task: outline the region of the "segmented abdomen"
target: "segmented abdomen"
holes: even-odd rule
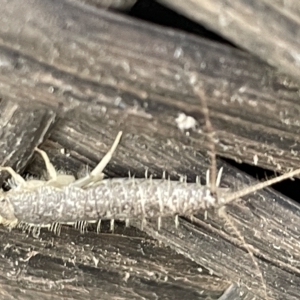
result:
[[[215,200],[211,195],[208,187],[202,186],[200,184],[166,180],[136,179],[112,179],[104,180],[97,185],[84,189],[69,186],[62,189],[58,189],[50,186],[41,187],[29,192],[22,192],[19,196],[15,194],[9,199],[14,208],[14,213],[19,221],[34,224],[49,224],[55,222],[65,223],[69,222],[86,221],[91,221],[101,219],[118,219],[120,220],[138,218],[138,219],[170,216],[178,214],[183,215],[190,215],[200,210],[216,205]]]

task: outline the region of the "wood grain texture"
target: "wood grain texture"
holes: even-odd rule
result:
[[[225,207],[230,218],[241,233],[254,254],[267,285],[267,291],[270,299],[297,299],[299,292],[299,269],[295,262],[299,260],[300,251],[298,228],[300,212],[299,205],[271,190],[256,192]],[[252,299],[253,295],[265,299],[263,286],[258,272],[245,247],[236,235],[230,224],[217,213],[209,212],[206,220],[202,214],[195,216],[195,226],[183,219],[177,231],[174,227],[174,220],[168,219],[163,222],[163,228],[158,232],[155,223],[148,224],[144,231],[162,241],[174,249],[209,269],[218,276],[229,279],[233,282],[238,282],[241,286],[242,299]],[[223,181],[224,186],[240,187],[253,181],[240,172],[227,169]]]
[[[299,268],[294,264],[300,257],[298,230],[300,212],[297,204],[274,192],[258,191],[228,206],[226,210],[231,218],[253,250],[267,284],[268,292],[272,299],[284,299],[295,300],[300,284]],[[199,227],[183,220],[177,230],[174,225],[174,219],[163,219],[163,229],[158,232],[156,220],[150,220],[143,230],[153,237],[172,247],[176,251],[193,260],[201,266],[209,269],[214,274],[231,282],[240,282],[243,299],[264,298],[263,286],[253,263],[247,251],[236,236],[233,230],[218,214],[210,211],[208,220],[204,220],[203,212],[196,216],[202,221]],[[210,164],[206,158],[195,152],[193,147],[184,146],[177,140],[152,139],[147,140],[132,134],[125,134],[111,162],[104,172],[110,176],[125,177],[128,170],[137,177],[143,177],[145,168],[150,168],[148,173],[160,178],[162,174],[164,161],[168,163],[167,170],[171,177],[178,178],[178,174],[186,174],[189,180],[194,181],[196,176],[200,174],[203,180],[206,171]],[[92,122],[91,117],[87,125],[87,118],[82,118],[80,122],[69,120],[66,127],[69,131],[64,131],[63,123],[54,129],[44,148],[58,167],[62,165],[70,167],[70,171],[77,175],[79,169],[78,160],[87,163],[94,167],[108,149],[113,139],[109,140],[109,136],[113,135],[109,130],[103,133],[100,117]],[[233,190],[240,190],[254,182],[238,171],[219,161],[218,167],[225,166],[222,182],[222,186],[229,187]],[[30,172],[38,172],[44,165],[35,161],[34,165],[30,167]],[[64,147],[71,149],[69,158],[58,151]],[[131,220],[133,225],[140,227],[140,221]],[[96,135],[100,135],[104,139],[99,141]],[[144,157],[143,164],[140,157]]]
[[[101,8],[119,10],[129,10],[135,4],[137,0],[76,0],[79,2],[86,3],[93,6]]]
[[[91,298],[112,299],[158,299],[182,299],[185,295],[192,299],[207,299],[208,296],[217,300],[230,285],[226,280],[211,277],[205,269],[199,269],[197,264],[170,250],[159,245],[157,241],[147,238],[145,234],[133,229],[126,229],[122,226],[117,226],[115,234],[105,233],[105,231],[98,235],[92,232],[81,235],[73,229],[65,229],[60,236],[53,236],[46,231],[43,232],[38,240],[16,231],[6,233],[1,227],[1,265],[0,269],[1,279],[1,292],[5,299],[30,299],[38,297],[45,299],[82,299]]]
[[[285,75],[278,73],[272,68],[250,55],[234,49],[192,36],[141,22],[79,4],[75,1],[55,1],[47,2],[36,0],[32,6],[27,6],[25,2],[14,0],[9,2],[1,12],[0,45],[2,63],[0,70],[0,84],[1,94],[5,99],[16,100],[21,99],[29,103],[36,102],[42,103],[52,109],[59,109],[61,116],[77,107],[80,113],[89,112],[102,115],[106,112],[105,130],[110,127],[117,129],[125,127],[129,132],[147,135],[158,133],[162,127],[169,127],[168,138],[181,138],[182,134],[178,130],[175,120],[179,111],[192,116],[202,125],[201,104],[189,83],[189,71],[196,71],[210,109],[212,121],[218,137],[217,150],[219,155],[253,164],[256,154],[259,166],[282,172],[299,166],[299,122],[298,118],[300,110],[298,86]],[[193,132],[188,140],[193,141],[195,149],[206,149],[201,132]],[[17,28],[23,28],[22,35]]]
[[[286,75],[277,72],[261,60],[241,51],[196,37],[99,10],[71,0],[33,1],[10,0],[5,2],[0,12],[0,92],[9,113],[15,104],[25,112],[19,116],[29,116],[36,104],[45,115],[58,114],[46,145],[51,148],[50,155],[60,168],[64,168],[76,173],[85,162],[94,167],[107,150],[120,128],[124,131],[122,142],[106,171],[108,176],[126,176],[129,170],[138,177],[143,176],[146,169],[156,177],[160,177],[165,169],[174,179],[186,174],[189,180],[195,180],[196,175],[204,175],[209,165],[208,159],[198,151],[206,152],[207,142],[202,132],[203,116],[200,102],[189,83],[189,71],[196,71],[210,109],[211,118],[218,137],[217,150],[219,155],[251,163],[257,154],[259,166],[275,170],[299,167],[299,86]],[[228,210],[244,235],[247,242],[253,246],[268,287],[276,299],[295,300],[299,292],[299,269],[294,262],[299,260],[297,230],[299,214],[297,206],[275,194],[258,193],[247,200],[229,206]],[[215,216],[208,219],[217,232],[213,235],[208,224],[203,230],[183,221],[179,231],[172,230],[171,223],[165,220],[166,231],[157,232],[150,222],[146,232],[203,266],[212,270],[229,284],[218,289],[218,293],[205,294],[218,298],[232,282],[242,280],[243,299],[263,298],[263,291],[253,265],[244,248],[220,219]],[[46,288],[53,287],[57,297],[62,296],[61,284],[68,285],[69,293],[78,283],[66,282],[61,273],[67,270],[60,258],[62,250],[55,249],[36,263],[33,257],[33,268],[25,270],[26,277],[23,282],[29,292],[30,281],[44,297]],[[62,242],[62,249],[74,246],[84,261],[84,244],[101,243],[98,239],[90,239],[88,235],[78,240],[70,238]],[[179,112],[195,117],[199,124],[198,129],[180,132],[175,120]],[[13,141],[15,151],[28,151],[26,155],[18,157],[20,166],[26,166],[39,135],[34,143],[23,137],[21,145]],[[57,276],[41,283],[37,280],[43,272],[46,258],[53,262],[53,270],[58,270]],[[28,253],[21,241],[25,236],[15,232],[0,237]],[[240,189],[238,174],[226,169],[223,184]],[[6,255],[3,262],[3,277],[12,268],[15,256]],[[20,122],[18,137],[45,119],[41,117],[30,126]],[[3,293],[21,292],[13,285],[9,285],[11,278],[3,280]],[[192,293],[202,280],[196,277],[186,288]],[[71,281],[78,269],[76,265],[66,264],[72,270]],[[130,298],[135,281],[125,288]],[[27,170],[40,171],[43,164],[31,166]],[[45,251],[45,244],[35,244],[36,251]],[[70,158],[60,153],[61,147],[70,151]],[[79,299],[86,296],[83,289],[76,293]],[[97,286],[87,291],[93,295],[99,291]],[[114,277],[121,270],[119,265],[113,271]],[[96,284],[96,280],[87,275],[86,280]],[[23,243],[40,243],[29,238]],[[164,252],[163,256],[170,258],[172,252]],[[254,230],[262,226],[263,234]],[[103,292],[112,297],[112,290]],[[113,248],[109,256],[116,252]],[[88,266],[92,265],[90,256]]]
[[[159,0],[160,3],[164,4],[209,28],[234,43],[239,47],[246,49],[292,77],[299,82],[299,57],[299,45],[300,23],[300,6],[299,1],[295,0],[284,1],[282,0],[256,0],[250,1],[244,0],[224,1],[220,0],[214,1],[190,0],[186,1],[174,0]]]
[[[19,102],[15,102],[4,99],[0,103],[0,149],[1,147],[0,156],[0,160],[1,166],[11,166],[18,172],[23,172],[25,167],[33,152],[34,147],[38,146],[46,137],[55,121],[55,112],[44,107],[35,102],[30,107],[25,103]]]

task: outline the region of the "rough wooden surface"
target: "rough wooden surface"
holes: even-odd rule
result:
[[[298,292],[299,281],[299,270],[294,265],[293,260],[297,260],[300,253],[298,247],[297,225],[299,221],[299,208],[278,195],[264,192],[249,196],[246,200],[233,204],[227,209],[229,213],[249,244],[253,247],[268,287],[275,299],[281,299],[284,293],[286,299],[296,299],[293,295]],[[241,290],[245,299],[252,299],[254,295],[263,297],[263,287],[257,272],[244,246],[242,246],[229,226],[224,226],[224,222],[217,214],[213,215],[209,214],[212,228],[208,225],[200,229],[184,221],[177,231],[174,227],[174,220],[163,220],[163,229],[157,233],[156,221],[150,222],[144,230],[152,236],[170,246],[178,252],[195,261],[202,267],[212,270],[214,274],[231,282],[241,281],[242,286]],[[163,169],[163,161],[168,160],[170,173],[174,178],[179,173],[188,175],[189,179],[194,181],[197,174],[201,174],[203,179],[205,171],[209,166],[209,162],[199,154],[195,154],[195,149],[182,144],[182,141],[173,139],[168,141],[148,139],[132,134],[125,133],[114,157],[106,172],[109,176],[126,176],[129,170],[138,177],[143,176],[145,168],[149,167],[149,172],[160,177]],[[84,114],[79,117],[73,111],[72,116],[56,123],[46,144],[49,155],[57,167],[62,167],[76,174],[82,165],[78,164],[78,159],[93,166],[99,161],[111,144],[115,133],[104,128],[102,115],[92,117]],[[242,188],[245,184],[245,179],[237,172],[230,174],[230,169],[225,169],[223,180],[224,186],[230,186],[233,190]],[[36,164],[36,158],[28,170],[34,173],[44,168],[43,163]],[[69,158],[59,151],[63,148],[69,149]],[[293,285],[289,285],[289,291],[284,292],[289,281],[293,281]],[[160,133],[163,134],[168,128],[162,127]],[[293,246],[292,257],[286,254],[290,251]],[[203,216],[197,216],[203,221]],[[248,291],[249,287],[255,292]],[[276,282],[272,279],[277,276]],[[239,178],[244,184],[239,183]]]
[[[34,147],[38,146],[46,137],[55,121],[56,114],[52,111],[37,103],[32,103],[31,107],[24,103],[20,102],[18,103],[4,99],[0,101],[0,160],[1,166],[11,166],[18,172],[23,171],[26,164],[32,155]]]
[[[77,0],[77,1],[98,7],[108,9],[125,10],[129,10],[136,2],[136,0]]]
[[[7,299],[30,299],[39,297],[45,299],[91,299],[181,299],[187,296],[191,299],[219,299],[230,284],[225,280],[210,276],[207,270],[199,268],[197,264],[170,250],[136,230],[117,226],[115,234],[104,232],[98,235],[92,232],[82,235],[72,229],[65,229],[59,238],[44,230],[38,240],[16,231],[7,234],[1,227],[1,247],[1,265],[0,269],[1,277],[1,295]]]
[[[227,210],[234,223],[242,233],[256,255],[268,287],[268,292],[275,299],[298,299],[294,296],[299,292],[300,280],[298,268],[294,266],[294,261],[300,259],[298,228],[300,213],[299,206],[273,192],[259,192],[254,195],[250,195],[228,207]],[[174,220],[163,220],[163,230],[157,232],[157,224],[155,219],[144,229],[148,234],[170,246],[178,252],[195,261],[200,265],[213,271],[213,273],[232,282],[240,281],[243,299],[251,299],[255,296],[264,298],[262,283],[251,259],[245,248],[238,239],[230,226],[217,214],[210,213],[208,221],[202,223],[200,229],[183,220],[177,231],[174,226]],[[148,139],[144,136],[125,133],[113,159],[105,172],[110,176],[125,176],[129,170],[138,177],[143,177],[145,168],[149,168],[149,173],[158,177],[162,176],[164,161],[168,162],[168,172],[173,178],[178,178],[178,174],[186,174],[191,181],[195,181],[196,175],[200,174],[203,179],[210,162],[191,146],[185,145],[181,140],[171,139],[167,141],[157,135],[157,139]],[[76,174],[80,166],[76,164],[76,158],[94,167],[107,150],[112,142],[114,133],[103,128],[100,115],[92,120],[86,117],[70,119],[66,118],[54,128],[45,148],[57,166],[61,166],[63,161],[68,162],[65,166],[70,166],[69,170]],[[241,189],[252,182],[240,172],[226,166],[224,173],[222,184],[234,190]],[[71,156],[67,158],[57,150],[63,148],[71,149]],[[169,128],[161,127],[160,134],[164,134]],[[43,167],[42,163],[31,167],[34,174],[37,166]],[[203,215],[197,217],[204,221]],[[207,222],[213,227],[203,225]],[[139,220],[135,225],[140,226]],[[102,137],[99,142],[98,135]]]
[[[201,106],[189,83],[189,71],[197,70],[211,113],[211,117],[219,139],[217,149],[219,155],[254,164],[254,155],[258,156],[258,165],[274,170],[284,171],[291,167],[295,168],[300,165],[299,152],[299,87],[285,75],[276,73],[274,69],[246,53],[202,39],[133,20],[104,11],[93,9],[89,6],[79,5],[77,1],[47,1],[35,0],[34,5],[28,6],[24,1],[14,0],[8,2],[0,14],[0,48],[1,52],[0,87],[2,96],[10,100],[18,100],[43,103],[50,109],[59,109],[62,114],[79,106],[81,110],[92,111],[96,114],[106,111],[106,119],[112,113],[119,114],[118,122],[110,121],[104,128],[127,128],[129,132],[149,135],[157,134],[162,126],[170,127],[169,138],[178,138],[182,134],[177,130],[175,120],[179,112],[184,112],[202,123]],[[193,141],[195,149],[204,149],[206,145],[198,132],[194,132],[189,140]],[[134,129],[130,124],[136,121],[138,115],[144,119],[143,126]]]
[[[188,73],[193,70],[198,73],[218,136],[217,150],[219,155],[253,163],[256,154],[259,166],[284,170],[290,167],[299,167],[299,87],[285,75],[279,73],[261,61],[246,53],[192,36],[98,10],[72,0],[32,1],[30,5],[21,0],[9,0],[0,11],[0,89],[3,111],[11,112],[18,111],[19,126],[4,127],[0,143],[4,145],[9,133],[16,135],[7,149],[19,153],[8,160],[3,151],[1,160],[22,170],[29,161],[33,148],[47,132],[51,134],[44,145],[58,166],[77,173],[84,162],[94,166],[107,150],[119,130],[125,131],[122,142],[106,172],[110,176],[126,176],[128,171],[141,178],[147,168],[155,176],[160,177],[165,169],[174,179],[183,174],[193,181],[198,173],[203,177],[210,163],[198,150],[206,150],[205,138],[201,131],[203,123],[201,103],[190,86]],[[278,195],[262,192],[229,206],[228,211],[254,251],[267,284],[268,293],[275,299],[297,300],[299,292],[299,269],[296,263],[299,259],[299,239],[297,235],[299,220],[299,207]],[[232,282],[241,281],[242,299],[264,298],[263,288],[251,259],[230,228],[216,215],[209,214],[209,225],[195,226],[183,220],[177,232],[173,227],[173,220],[164,220],[162,231],[156,232],[156,225],[150,222],[145,231],[197,263],[201,268],[208,268],[218,275],[212,282],[209,296],[218,298]],[[46,253],[40,260],[38,255],[29,259],[31,269],[25,264],[24,290],[26,285],[30,297],[36,293],[45,296],[50,287],[57,297],[62,296],[62,284],[79,299],[87,297],[84,290],[72,291],[79,284],[75,276],[81,264],[71,262],[64,267],[59,248],[47,253],[43,241],[33,240],[15,231],[0,237],[13,246],[3,258],[2,293],[20,293],[19,276],[10,278],[7,271],[15,267],[13,262],[21,259],[14,251],[22,250],[25,257],[31,250],[27,247],[34,245],[34,251]],[[83,255],[96,248],[110,247],[90,233],[77,240],[79,234],[69,230],[60,238],[53,238],[54,243],[61,243],[61,249],[75,247],[88,267],[85,279],[93,284],[87,288],[90,294],[99,292],[95,277],[91,276],[92,254],[86,261]],[[180,132],[175,120],[180,111],[192,116],[200,123],[198,129]],[[223,184],[236,189],[242,187],[237,178],[246,181],[236,171],[226,169]],[[191,295],[198,297],[200,280],[196,275],[194,282],[186,275],[184,280]],[[37,281],[42,276],[47,276],[43,271],[46,256],[53,264],[53,275],[44,282]],[[147,286],[137,287],[138,292],[150,289],[149,277],[136,277],[129,270],[130,275]],[[37,173],[44,166],[36,161],[27,169]],[[120,265],[109,264],[116,276],[121,280]],[[4,115],[5,124],[14,124],[13,113]],[[161,256],[171,260],[175,252],[165,249]],[[169,288],[159,278],[159,294]],[[129,298],[136,289],[124,282]],[[70,269],[72,282],[60,275]],[[30,128],[36,128],[37,136],[26,133]],[[70,152],[70,158],[60,152],[64,147]],[[110,250],[106,260],[112,259],[116,251]],[[42,238],[49,241],[49,233],[43,233]],[[29,115],[36,106],[39,113]],[[144,271],[145,263],[138,268]],[[65,254],[70,261],[75,258]],[[17,138],[24,135],[18,144]],[[178,266],[171,271],[178,272]],[[102,275],[97,269],[97,277]],[[112,296],[110,289],[106,295]]]
[[[299,294],[299,267],[293,263],[299,260],[299,239],[298,228],[300,212],[298,205],[283,197],[269,191],[250,196],[227,207],[226,211],[237,227],[254,253],[260,269],[266,282],[269,299],[297,299]],[[253,294],[265,299],[264,290],[259,274],[246,249],[229,224],[216,213],[210,213],[206,221],[202,215],[197,216],[194,221],[197,227],[182,219],[180,228],[176,231],[172,220],[165,220],[163,229],[157,233],[155,224],[147,226],[144,231],[181,253],[209,269],[213,270],[214,274],[241,284],[242,299],[252,299]],[[223,181],[237,183],[237,178],[245,180],[242,174],[231,172],[232,176],[228,175]]]
[[[299,82],[299,77],[300,73],[299,69],[300,59],[299,45],[300,23],[300,6],[299,1],[295,0],[283,1],[285,0],[252,0],[254,1],[241,0],[225,1],[219,0],[214,1],[192,0],[183,1],[179,0],[159,0],[159,2],[164,4],[202,24],[241,47],[256,55],[272,65],[290,75]]]

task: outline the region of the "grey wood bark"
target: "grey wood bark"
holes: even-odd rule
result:
[[[298,299],[294,296],[299,292],[299,271],[292,261],[300,259],[300,251],[298,243],[299,206],[284,197],[273,192],[264,192],[260,191],[253,195],[249,195],[227,207],[227,212],[244,237],[254,253],[267,283],[268,292],[272,299]],[[255,296],[264,299],[263,287],[257,271],[245,247],[239,240],[232,228],[217,213],[209,212],[209,218],[205,221],[203,214],[196,217],[203,221],[198,228],[182,219],[179,229],[174,228],[174,219],[163,219],[163,229],[158,232],[156,220],[150,220],[144,231],[173,248],[173,249],[212,271],[212,273],[231,282],[238,282],[242,285],[241,289],[244,299],[251,299]],[[131,134],[125,134],[111,163],[105,171],[109,176],[126,176],[128,169],[138,177],[143,177],[148,162],[149,173],[157,177],[163,176],[160,167],[165,159],[169,164],[169,173],[176,178],[176,172],[187,175],[190,180],[194,181],[196,175],[200,174],[203,179],[210,162],[203,156],[196,154],[193,147],[184,146],[177,140],[167,143],[160,141],[143,139]],[[97,137],[102,131],[101,117],[92,121],[83,116],[81,122],[68,120],[67,125],[59,124],[53,131],[45,148],[57,167],[63,165],[69,170],[76,174],[79,167],[76,163],[76,158],[82,161],[91,163],[92,168],[99,161],[111,143],[106,135],[111,136],[110,131],[106,131],[98,148],[96,145],[99,141]],[[222,185],[238,191],[254,182],[234,169],[225,166]],[[67,158],[57,150],[64,147],[71,150],[71,156]],[[31,167],[33,173],[44,167],[41,163]],[[140,227],[140,221],[132,220],[133,225]],[[294,248],[291,255],[287,255],[290,247]],[[52,147],[55,140],[57,151]],[[139,163],[143,156],[143,164]]]
[[[34,147],[38,146],[46,137],[55,121],[55,112],[44,107],[34,102],[30,108],[27,104],[20,102],[13,102],[3,98],[0,103],[0,160],[1,166],[11,166],[18,172],[23,172],[27,162],[31,157]]]
[[[98,235],[92,232],[81,235],[73,229],[64,230],[60,236],[53,236],[46,231],[42,233],[39,239],[35,239],[15,230],[9,233],[0,228],[1,252],[0,264],[1,284],[0,295],[6,299],[31,299],[35,298],[50,299],[82,299],[91,298],[112,299],[158,299],[181,299],[187,295],[190,299],[207,299],[207,297],[217,300],[230,285],[226,280],[211,277],[205,269],[200,270],[197,264],[166,248],[160,246],[158,242],[135,230],[125,229],[121,226],[116,228],[115,234],[105,233],[105,231]],[[169,258],[167,262],[165,256]]]
[[[267,286],[268,299],[297,299],[299,294],[299,268],[294,262],[299,260],[299,241],[298,228],[300,212],[299,205],[286,198],[271,191],[261,191],[243,198],[226,207],[226,212],[233,223],[238,229],[254,254]],[[240,282],[242,299],[253,299],[254,295],[265,299],[264,289],[258,272],[245,246],[240,240],[230,224],[216,212],[209,212],[206,220],[203,214],[195,216],[194,222],[197,226],[193,225],[185,220],[181,220],[181,224],[177,231],[174,226],[174,220],[164,220],[162,230],[158,231],[156,223],[148,224],[144,231],[155,237],[192,260],[209,269],[215,274],[232,282]],[[225,186],[241,186],[243,182],[248,184],[253,181],[238,172],[232,170],[225,170],[226,175],[224,178]]]
[[[185,1],[175,0],[157,0],[161,3],[164,4],[209,28],[234,43],[239,47],[246,49],[292,77],[299,82],[299,56],[300,10],[300,6],[299,1],[295,0],[284,1],[282,0],[251,0],[253,1],[243,0],[226,1],[218,0],[214,1],[190,0]]]
[[[163,126],[170,126],[169,137],[174,138],[182,137],[175,122],[178,112],[193,116],[202,125],[201,103],[190,86],[188,77],[190,70],[196,70],[211,112],[211,117],[218,136],[217,151],[220,155],[253,164],[254,156],[258,156],[258,165],[274,170],[282,171],[299,166],[299,87],[285,75],[278,73],[272,68],[250,55],[231,48],[191,36],[132,20],[70,1],[54,1],[47,2],[36,0],[30,8],[24,1],[13,0],[8,2],[1,11],[0,43],[2,64],[0,69],[1,87],[1,95],[6,99],[38,102],[63,113],[78,107],[83,111],[87,110],[97,114],[105,110],[107,121],[113,113],[116,121],[104,124],[105,128],[127,128],[129,132],[149,134],[156,132]],[[199,132],[193,132],[188,140],[193,143],[195,149],[205,149],[207,143],[203,143],[203,138]],[[137,129],[131,122],[137,122],[144,118],[143,126]]]
[[[136,2],[136,0],[76,0],[80,2],[85,3],[92,5],[96,7],[108,9],[112,9],[124,11],[129,10]]]
[[[111,176],[126,176],[129,169],[136,176],[143,176],[146,168],[156,177],[160,177],[165,169],[174,179],[183,173],[192,181],[199,173],[203,178],[210,162],[198,150],[205,152],[207,145],[203,132],[203,112],[200,101],[194,93],[189,83],[189,71],[196,71],[210,109],[211,118],[218,137],[217,150],[219,155],[252,163],[257,154],[258,165],[283,171],[290,167],[299,167],[299,102],[299,87],[288,76],[278,73],[260,60],[240,51],[195,37],[105,12],[80,4],[76,1],[50,1],[34,0],[30,6],[25,1],[9,0],[0,11],[0,94],[7,104],[26,110],[25,117],[36,104],[45,115],[58,115],[47,144],[53,150],[49,152],[51,159],[55,156],[59,166],[77,172],[80,160],[93,166],[99,161],[120,129],[124,131],[123,140],[106,172]],[[228,210],[243,233],[247,242],[252,245],[267,282],[268,288],[277,300],[284,295],[288,299],[294,299],[299,293],[299,271],[293,260],[299,260],[297,229],[299,214],[297,206],[275,194],[258,193],[249,201],[245,200],[229,206]],[[241,278],[244,300],[255,296],[263,298],[263,289],[244,246],[239,244],[231,230],[218,217],[214,216],[209,219],[213,226],[203,230],[183,221],[179,231],[172,231],[171,223],[164,221],[167,231],[157,232],[150,224],[145,228],[147,232],[228,281],[228,285]],[[198,129],[185,132],[179,130],[175,120],[180,111],[192,116],[200,123]],[[240,189],[238,181],[233,179],[239,176],[226,168],[223,184]],[[36,142],[42,137],[43,133],[30,145],[24,137],[22,146],[14,141],[11,145],[18,151],[22,148],[31,153]],[[30,126],[20,122],[20,134],[38,126],[43,120],[37,118]],[[23,249],[19,242],[24,236],[14,231],[9,242]],[[24,166],[30,158],[30,154],[19,157],[19,166]],[[59,155],[61,148],[69,149],[71,156]],[[10,266],[13,260],[4,260],[3,266]],[[221,296],[227,287],[222,286],[217,297]],[[45,244],[37,246],[38,252],[45,248]],[[262,226],[264,235],[255,231]],[[43,125],[41,133],[48,127]],[[62,248],[68,247],[62,241]],[[70,282],[70,290],[75,287]],[[2,143],[7,138],[3,135]],[[215,237],[211,231],[218,233]]]

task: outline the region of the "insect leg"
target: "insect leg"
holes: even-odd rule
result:
[[[50,161],[48,156],[45,151],[41,150],[36,147],[34,150],[39,153],[42,157],[45,163],[48,177],[49,180],[56,180],[57,176],[56,170],[55,169],[53,165]]]
[[[91,173],[91,176],[99,176],[105,168],[111,159],[113,154],[115,151],[120,141],[122,135],[122,131],[120,131],[115,139],[115,140],[111,148],[102,159],[98,165],[96,167]]]
[[[72,186],[83,187],[84,187],[95,182],[99,181],[103,179],[103,174],[102,172],[105,168],[111,159],[113,154],[115,151],[120,141],[122,135],[122,131],[120,131],[117,136],[113,144],[110,149],[95,168],[93,170],[90,174],[72,183]]]
[[[221,182],[222,173],[223,171],[223,167],[221,167],[218,172],[216,180],[216,187],[219,187]]]
[[[25,180],[10,167],[0,167],[0,171],[7,171],[11,175],[15,182],[18,186],[24,184],[25,184]]]

